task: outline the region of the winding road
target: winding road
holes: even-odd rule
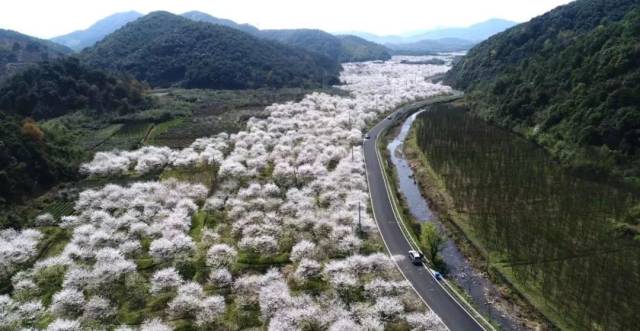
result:
[[[382,165],[383,159],[379,153],[378,138],[399,119],[403,119],[411,113],[431,104],[449,101],[460,98],[461,94],[456,93],[452,96],[437,97],[422,101],[409,104],[399,108],[391,115],[392,119],[385,119],[372,128],[369,132],[369,139],[365,140],[363,144],[367,177],[374,217],[389,253],[394,256],[400,255],[405,258],[395,260],[404,277],[408,280],[421,298],[442,320],[451,331],[464,331],[487,330],[492,329],[486,321],[481,324],[476,318],[483,319],[463,303],[456,299],[445,282],[436,280],[427,267],[414,265],[407,257],[408,251],[415,248],[404,233],[397,209],[390,195],[390,190]]]

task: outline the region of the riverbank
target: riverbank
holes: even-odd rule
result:
[[[439,206],[451,205],[451,199],[446,197],[446,191],[442,189],[443,185],[423,185],[426,181],[422,180],[419,186],[415,179],[411,170],[418,169],[416,160],[419,155],[414,152],[418,149],[404,146],[405,137],[409,136],[409,141],[414,134],[410,128],[415,116],[408,116],[406,120],[399,121],[401,124],[389,131],[382,141],[381,150],[385,156],[387,172],[394,177],[392,181],[394,190],[407,226],[413,230],[417,236],[421,222],[432,222],[446,238],[442,251],[442,255],[448,270],[448,278],[453,285],[484,315],[491,318],[502,330],[513,330],[544,329],[545,323],[535,318],[535,311],[521,308],[522,302],[514,302],[513,295],[509,287],[501,283],[498,287],[492,283],[493,277],[485,273],[480,252],[473,252],[473,246],[460,235],[456,229],[452,230],[448,220],[450,216],[446,213],[441,212]],[[434,187],[427,196],[439,201],[439,203],[426,202],[421,193],[425,187]],[[411,158],[402,155],[407,148],[411,154]],[[421,172],[418,177],[438,178],[434,175],[426,176]]]

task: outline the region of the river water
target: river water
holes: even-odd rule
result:
[[[511,316],[495,305],[499,296],[496,286],[481,272],[480,272],[469,263],[460,251],[452,239],[446,237],[441,253],[448,270],[447,278],[456,282],[460,287],[464,288],[473,301],[477,309],[485,316],[489,316],[500,325],[502,330],[529,330]],[[420,222],[431,222],[439,229],[442,234],[446,233],[443,225],[432,211],[414,179],[413,172],[404,156],[403,149],[404,142],[417,116],[427,109],[416,113],[410,116],[403,122],[400,132],[387,146],[391,156],[391,160],[397,172],[397,185],[406,202],[413,218]]]

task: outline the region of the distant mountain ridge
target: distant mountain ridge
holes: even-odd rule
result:
[[[483,22],[477,23],[467,27],[462,27],[440,28],[428,30],[412,32],[404,35],[392,35],[382,36],[366,32],[356,31],[346,33],[352,34],[373,42],[381,44],[395,44],[412,43],[424,40],[435,40],[448,38],[463,39],[477,43],[518,24],[517,22],[495,18]]]
[[[381,44],[394,51],[395,54],[414,54],[457,51],[468,50],[478,43],[517,24],[516,22],[500,19],[491,19],[466,27],[442,28],[408,33],[403,35],[387,36],[379,36],[374,34],[363,32],[352,32],[352,34],[373,42]]]
[[[417,33],[405,38],[409,42],[414,41],[439,39],[448,38],[452,38],[463,39],[475,42],[483,41],[496,34],[504,31],[518,24],[517,22],[501,19],[492,19],[475,24],[468,27],[452,28],[443,28]]]
[[[0,29],[0,82],[8,77],[23,70],[30,65],[39,62],[47,60],[51,60],[64,57],[72,53],[72,50],[66,47],[47,40],[40,39],[26,35],[10,30],[4,30]]]
[[[261,30],[249,24],[239,24],[231,20],[218,18],[202,12],[196,11],[187,12],[181,15],[193,20],[226,26],[243,31],[258,37],[277,41],[292,46],[303,48],[309,51],[320,54],[338,62],[366,61],[371,60],[386,60],[390,58],[390,53],[384,46],[376,44],[356,36],[336,36],[324,31],[317,29],[275,29]]]
[[[216,17],[200,11],[190,11],[179,15],[194,21],[220,25],[239,30],[257,37],[274,40],[291,46],[300,47],[340,62],[379,60],[385,60],[390,58],[390,52],[385,47],[355,36],[336,36],[320,30],[312,29],[266,30],[261,30],[250,24],[241,24],[231,20]],[[125,12],[109,16],[97,22],[88,29],[74,32],[67,35],[54,38],[52,40],[68,46],[77,51],[93,45],[126,24],[134,21],[144,15],[136,12]]]
[[[198,22],[166,12],[153,12],[127,25],[108,36],[93,47],[86,49],[80,54],[80,58],[95,67],[111,70],[127,72],[140,80],[146,81],[154,87],[178,86],[192,88],[237,89],[269,87],[288,87],[330,85],[338,82],[339,64],[329,58],[297,48],[258,38],[236,29],[220,25]]]
[[[143,16],[143,14],[133,11],[117,13],[104,18],[98,21],[88,28],[84,30],[80,30],[50,39],[55,42],[66,46],[76,51],[80,51],[85,48],[92,46],[97,42],[120,28],[126,24],[133,21]]]

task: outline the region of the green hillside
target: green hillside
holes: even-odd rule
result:
[[[87,109],[100,113],[115,112],[122,114],[129,113],[146,106],[148,102],[144,95],[145,87],[138,82],[130,78],[113,76],[102,71],[92,69],[82,64],[76,58],[67,58],[61,60],[44,62],[8,79],[0,88],[0,108],[7,112],[23,117],[29,117],[39,120],[61,116],[76,110]]]
[[[612,174],[636,185],[640,184],[640,49],[637,42],[640,31],[640,1],[626,0],[578,0],[497,35],[478,45],[448,73],[445,82],[466,91],[473,112],[488,120],[521,133],[546,147],[559,159],[583,175],[599,177]]]
[[[336,83],[340,66],[335,62],[315,54],[269,41],[259,39],[241,31],[223,26],[194,21],[165,12],[154,12],[129,24],[110,35],[95,46],[84,50],[80,56],[90,65],[105,69],[123,71],[156,87],[180,86],[190,88],[239,89],[247,88],[301,86],[316,86]]]
[[[81,110],[94,119],[103,114],[126,114],[147,107],[150,102],[142,85],[136,81],[116,77],[97,70],[90,69],[82,65],[75,58],[67,58],[32,66],[7,80],[0,89],[0,204],[18,202],[24,198],[42,192],[62,180],[75,178],[78,164],[83,153],[74,139],[63,126],[44,126],[32,119],[49,119]]]

